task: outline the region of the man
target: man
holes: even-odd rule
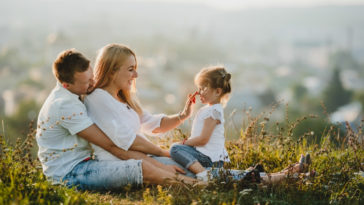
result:
[[[152,147],[144,146],[138,146],[146,141],[138,136],[129,150],[124,150],[116,146],[91,120],[87,115],[86,107],[81,100],[81,96],[88,93],[93,88],[93,74],[90,65],[90,61],[79,52],[74,49],[70,49],[60,53],[53,65],[53,72],[57,80],[57,84],[46,100],[41,109],[38,118],[36,139],[39,147],[38,156],[42,164],[44,174],[55,183],[59,183],[65,181],[68,186],[73,186],[77,185],[80,189],[90,189],[94,190],[107,189],[107,190],[119,188],[128,184],[138,185],[144,183],[164,184],[168,178],[173,184],[177,180],[182,180],[188,183],[192,183],[197,182],[192,178],[176,174],[176,171],[185,172],[175,165],[165,165],[145,155],[142,151],[146,150],[150,153],[157,155],[161,155],[162,151]],[[89,142],[99,146],[122,160],[114,161],[100,161],[91,159],[92,152]]]

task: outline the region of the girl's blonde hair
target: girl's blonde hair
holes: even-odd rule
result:
[[[195,77],[195,84],[209,87],[215,89],[219,88],[222,89],[221,102],[225,106],[229,99],[229,94],[231,91],[231,85],[230,80],[231,78],[231,74],[227,72],[223,66],[210,66],[212,67],[207,67],[202,69]]]
[[[132,55],[135,59],[136,65],[137,68],[137,61],[135,53],[131,49],[124,45],[120,44],[108,44],[100,50],[96,59],[94,70],[94,74],[95,84],[94,89],[98,88],[102,88],[108,85],[111,81],[113,76],[120,68],[124,64],[126,59]],[[142,110],[140,106],[136,97],[136,92],[135,79],[133,85],[131,91],[125,91],[119,90],[118,96],[121,100],[125,102],[132,108],[140,115],[142,114]]]

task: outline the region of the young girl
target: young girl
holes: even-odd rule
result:
[[[173,159],[189,170],[196,174],[197,178],[206,181],[207,179],[207,172],[206,167],[215,167],[219,168],[223,166],[224,161],[229,161],[226,149],[225,150],[224,121],[223,105],[227,102],[231,88],[230,82],[231,74],[227,73],[224,67],[215,66],[202,69],[195,77],[195,83],[198,88],[198,92],[201,102],[206,105],[198,111],[193,121],[192,129],[190,138],[188,140],[184,140],[181,144],[176,144],[171,147],[170,154]]]

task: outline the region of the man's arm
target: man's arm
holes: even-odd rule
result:
[[[134,151],[134,152],[130,151],[126,151],[118,147],[103,133],[101,129],[100,129],[94,124],[76,134],[89,142],[94,144],[100,147],[109,152],[118,158],[123,160],[132,159],[136,159],[136,158],[140,159],[144,159],[148,157],[143,153],[138,152]]]
[[[133,143],[130,147],[129,150],[139,151],[144,153],[147,154],[152,154],[158,156],[163,156],[170,157],[169,152],[166,150],[161,149],[160,147],[154,144],[142,137],[138,135],[136,135],[136,137]]]
[[[163,167],[168,170],[175,172],[176,171],[183,173],[185,172],[181,169],[177,167],[166,165],[163,164],[141,152],[137,151],[134,151],[130,150],[126,151],[122,149],[117,146],[106,136],[104,132],[94,124],[76,134],[89,142],[94,144],[100,147],[109,152],[118,158],[122,160],[133,159],[142,159],[150,162],[159,167]]]

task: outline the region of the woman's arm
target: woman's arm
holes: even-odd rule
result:
[[[168,131],[178,126],[186,119],[191,115],[192,106],[194,102],[193,98],[192,97],[188,97],[188,100],[187,100],[183,111],[178,114],[167,116],[162,118],[160,125],[161,126],[157,128],[152,131],[154,133],[163,133]]]
[[[184,144],[186,145],[193,146],[204,146],[209,141],[212,134],[217,124],[221,124],[219,120],[216,120],[211,117],[210,117],[206,119],[205,118],[203,128],[200,136],[196,137],[186,140]]]
[[[160,125],[161,126],[157,128],[152,131],[154,133],[163,133],[168,131],[174,128],[175,128],[181,124],[188,116],[187,114],[176,114],[174,115],[166,116],[162,118]]]

